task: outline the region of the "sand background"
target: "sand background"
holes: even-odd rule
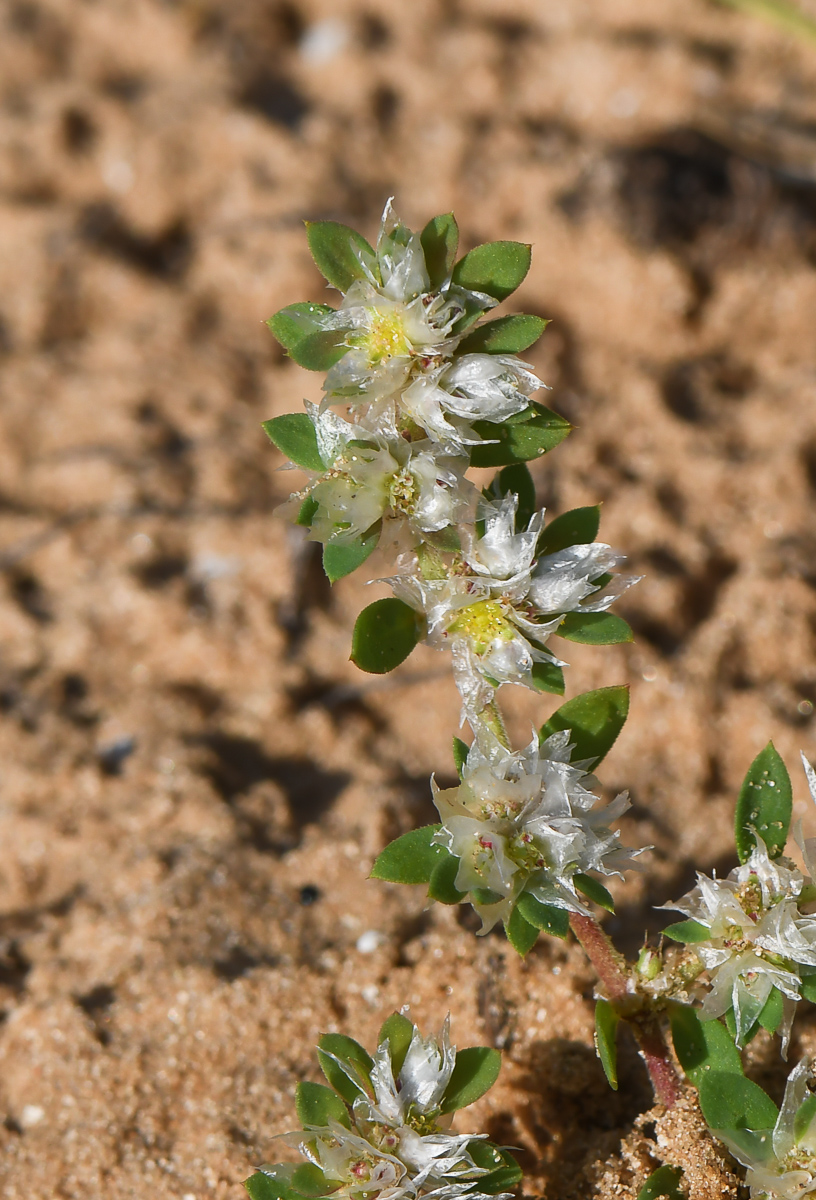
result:
[[[389,194],[410,225],[454,208],[466,246],[505,236],[534,243],[533,271],[507,307],[554,318],[532,362],[553,388],[548,401],[577,425],[570,441],[534,469],[541,501],[554,511],[603,500],[602,532],[647,577],[620,607],[639,635],[631,648],[573,648],[567,693],[629,681],[632,718],[602,771],[609,792],[629,786],[635,803],[622,828],[628,844],[654,843],[647,873],[624,888],[612,930],[630,952],[664,920],[654,907],[688,888],[695,870],[731,867],[733,797],[749,761],[771,736],[794,772],[796,815],[816,834],[796,752],[816,753],[816,531],[816,52],[762,22],[697,0],[291,0],[3,0],[0,12],[0,1197],[240,1199],[240,1180],[278,1152],[273,1136],[292,1128],[294,1084],[317,1073],[312,1048],[321,1031],[340,1029],[371,1045],[383,1016],[405,1002],[426,1029],[452,1011],[455,1042],[496,1044],[507,1052],[501,1084],[460,1122],[520,1148],[529,1197],[630,1196],[660,1161],[684,1164],[693,1197],[735,1195],[735,1179],[700,1132],[691,1098],[667,1117],[654,1110],[637,1056],[624,1045],[621,1091],[611,1094],[592,1051],[592,977],[575,947],[542,941],[522,966],[499,933],[478,941],[468,916],[425,906],[418,892],[365,881],[374,856],[390,837],[433,818],[427,777],[450,780],[459,704],[443,657],[421,649],[387,681],[365,678],[347,662],[352,619],[377,593],[355,577],[330,590],[310,549],[272,513],[291,485],[259,422],[318,397],[319,379],[285,360],[262,324],[281,305],[326,294],[305,248],[303,218],[339,218],[372,235]],[[555,704],[516,689],[507,700],[516,739]],[[754,1075],[779,1094],[778,1048],[762,1035],[752,1051]],[[816,1046],[812,1009],[801,1017],[792,1058]]]

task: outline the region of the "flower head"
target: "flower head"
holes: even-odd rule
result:
[[[522,754],[503,750],[495,742],[486,750],[477,742],[471,747],[459,787],[441,790],[434,785],[434,801],[443,823],[435,839],[460,860],[454,886],[461,892],[470,894],[470,901],[482,918],[485,933],[500,920],[507,921],[521,894],[526,891],[543,904],[581,913],[589,912],[576,885],[576,877],[594,871],[606,876],[622,873],[639,851],[630,851],[620,845],[619,835],[607,826],[630,806],[625,793],[605,807],[598,807],[598,797],[591,789],[595,779],[579,764],[570,763],[569,730],[556,733],[540,745],[537,735]]]

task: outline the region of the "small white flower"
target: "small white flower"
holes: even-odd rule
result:
[[[788,1079],[780,1112],[771,1135],[753,1135],[747,1132],[739,1142],[726,1131],[716,1131],[718,1136],[747,1169],[746,1183],[750,1188],[751,1200],[801,1200],[816,1193],[816,1125],[812,1091],[814,1076],[807,1059],[803,1059],[793,1070]]]
[[[640,851],[630,851],[620,846],[619,835],[607,827],[630,806],[625,793],[605,807],[598,808],[598,798],[591,789],[594,779],[580,764],[570,764],[569,730],[554,734],[540,746],[537,735],[522,754],[503,750],[494,742],[486,752],[477,742],[472,745],[459,787],[442,791],[433,784],[434,800],[443,825],[435,838],[460,860],[455,887],[466,894],[482,888],[495,894],[495,901],[470,900],[483,919],[483,933],[501,920],[507,920],[522,891],[529,891],[539,902],[580,913],[589,912],[574,883],[574,876],[592,871],[605,875],[620,874]]]
[[[537,661],[564,665],[544,646],[567,612],[602,610],[636,580],[621,576],[602,589],[594,582],[623,560],[602,543],[574,547],[536,560],[536,549],[544,513],[536,514],[525,531],[515,532],[516,496],[511,494],[494,503],[484,503],[479,509],[485,525],[482,537],[465,528],[463,553],[444,577],[429,579],[404,574],[389,580],[396,594],[426,617],[428,643],[437,647],[451,646],[455,679],[462,695],[468,720],[479,722],[479,714],[492,698],[494,687],[505,682],[533,686],[531,671]]]
[[[711,1018],[721,1016],[733,1006],[737,1027],[737,1044],[741,1046],[775,986],[792,1002],[800,1000],[801,967],[816,967],[816,917],[802,915],[797,904],[805,882],[803,875],[788,858],[770,859],[765,843],[759,837],[750,858],[722,880],[698,874],[698,885],[682,899],[666,907],[678,910],[710,930],[710,940],[692,945],[708,972],[711,988],[702,1004],[702,1014]],[[789,1004],[783,1029],[783,1043],[786,1050],[792,1010]]]

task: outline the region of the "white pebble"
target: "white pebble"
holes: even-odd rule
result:
[[[29,1104],[24,1106],[20,1115],[20,1126],[25,1129],[32,1128],[41,1122],[45,1116],[45,1112],[43,1108],[37,1105],[33,1105]]]
[[[374,952],[382,943],[385,940],[382,934],[376,930],[366,930],[358,939],[356,943],[356,948],[360,953],[367,954]]]

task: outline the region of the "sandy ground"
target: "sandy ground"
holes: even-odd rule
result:
[[[461,1121],[521,1149],[529,1197],[630,1196],[657,1163],[682,1163],[693,1198],[736,1196],[734,1176],[701,1132],[692,1097],[669,1116],[653,1110],[638,1057],[624,1046],[622,1091],[610,1093],[592,1051],[592,977],[575,946],[542,942],[522,966],[499,934],[477,941],[467,916],[425,907],[418,892],[365,881],[374,856],[389,838],[431,818],[428,775],[448,780],[459,704],[443,658],[421,651],[385,682],[362,676],[347,662],[351,621],[372,592],[355,579],[329,590],[309,549],[272,514],[290,488],[259,422],[316,397],[320,380],[284,360],[262,324],[281,305],[325,294],[305,248],[303,218],[340,218],[371,234],[390,193],[410,225],[453,207],[467,245],[504,236],[534,243],[534,268],[512,305],[554,319],[533,360],[576,432],[536,473],[542,501],[556,510],[603,500],[603,532],[647,577],[621,607],[639,635],[634,647],[574,651],[568,691],[629,681],[632,719],[605,766],[605,783],[634,793],[624,840],[655,845],[647,873],[626,887],[611,930],[630,951],[663,921],[653,907],[687,889],[694,870],[732,865],[732,799],[750,759],[771,736],[795,772],[796,814],[816,834],[795,754],[815,751],[816,501],[816,54],[766,25],[698,0],[292,0],[4,0],[0,19],[0,1197],[91,1200],[240,1198],[240,1180],[277,1152],[274,1136],[292,1127],[294,1083],[317,1074],[312,1048],[321,1031],[341,1029],[370,1044],[386,1013],[405,1002],[425,1028],[451,1013],[457,1043],[491,1042],[507,1051],[501,1084]],[[517,689],[508,702],[517,739],[554,706]],[[755,1076],[779,1092],[777,1048],[763,1039],[753,1049]],[[804,1014],[792,1056],[816,1047],[816,1021]]]

